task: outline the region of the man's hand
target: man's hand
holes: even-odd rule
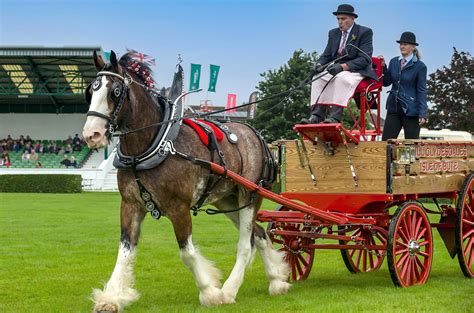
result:
[[[312,67],[312,69],[311,69],[313,73],[318,74],[316,73],[321,73],[324,69],[322,65],[319,63],[315,63]]]
[[[385,60],[383,56],[381,55],[377,56],[377,59],[378,57],[381,61],[381,66],[383,67],[385,64]]]
[[[427,122],[427,119],[422,117],[420,117],[419,120],[419,125],[421,126]]]
[[[343,71],[343,68],[341,64],[339,64],[335,63],[327,67],[327,71],[334,76]]]

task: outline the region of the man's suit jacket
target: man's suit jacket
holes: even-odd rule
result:
[[[342,64],[344,63],[348,65],[351,72],[356,72],[366,77],[369,77],[378,81],[378,78],[371,66],[371,62],[366,55],[351,46],[347,46],[349,43],[359,48],[371,57],[373,52],[373,45],[372,43],[373,33],[371,29],[354,23],[353,27],[346,40],[346,46],[345,50],[349,55],[336,62]],[[326,64],[338,58],[338,51],[342,35],[342,33],[338,27],[329,31],[327,46],[317,62],[323,65]]]
[[[397,100],[399,101],[400,105],[406,116],[427,118],[428,113],[427,100],[427,66],[414,55],[413,58],[401,69],[399,57],[395,57],[390,60],[389,67],[384,67],[383,85],[386,86],[393,85],[387,100],[387,113],[397,113]]]

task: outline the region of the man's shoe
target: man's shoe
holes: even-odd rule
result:
[[[331,117],[328,118],[327,117],[324,121],[324,123],[329,124],[334,124],[339,123],[341,122],[336,119]]]
[[[301,119],[300,124],[317,124],[322,122],[322,120],[319,116],[315,115],[311,115],[309,119],[307,118],[305,118]]]

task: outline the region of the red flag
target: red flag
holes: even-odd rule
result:
[[[233,110],[226,111],[229,112],[236,112],[236,109],[233,109],[231,108],[235,108],[236,106],[236,94],[228,94],[227,102],[226,107],[226,109],[231,109]]]

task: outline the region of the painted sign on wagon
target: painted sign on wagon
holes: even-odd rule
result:
[[[416,145],[416,157],[419,158],[461,158],[468,157],[468,151],[467,146],[463,145],[445,145],[447,146],[439,145]]]

